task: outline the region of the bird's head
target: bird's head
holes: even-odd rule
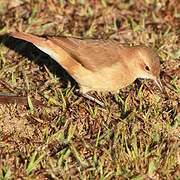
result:
[[[155,52],[150,48],[143,46],[136,46],[136,53],[137,57],[136,62],[137,73],[137,77],[140,78],[152,79],[157,85],[162,92],[164,91],[164,88],[160,80],[160,63],[159,58],[156,52]]]

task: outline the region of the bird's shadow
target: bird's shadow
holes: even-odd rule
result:
[[[48,55],[40,50],[32,44],[26,41],[19,39],[17,39],[7,35],[1,35],[0,38],[0,45],[1,43],[3,44],[10,49],[13,50],[24,57],[30,59],[28,60],[32,61],[39,66],[41,70],[45,69],[44,66],[46,66],[50,72],[58,77],[60,77],[63,85],[62,87],[64,88],[67,87],[69,81],[73,87],[74,86],[78,86],[78,85],[74,79],[62,68],[59,64]]]

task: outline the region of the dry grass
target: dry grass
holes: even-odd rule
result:
[[[0,44],[0,91],[9,92],[28,97],[28,104],[0,104],[0,179],[7,179],[29,178],[44,179],[116,179],[180,179],[180,174],[180,89],[180,6],[177,0],[168,1],[134,0],[98,0],[71,0],[67,1],[63,0],[33,1],[34,0],[16,1],[0,0]],[[142,43],[157,49],[162,63],[162,80],[168,95],[162,95],[151,81],[137,81],[130,86],[122,90],[117,95],[92,93],[107,105],[104,110],[96,104],[75,95],[76,84],[61,67],[46,55],[30,44],[4,36],[9,31],[17,31],[42,35],[65,35],[101,38],[112,38],[124,43],[137,44]],[[34,106],[32,99],[40,100],[44,105]]]

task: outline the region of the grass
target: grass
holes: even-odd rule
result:
[[[92,91],[92,95],[107,104],[104,109],[76,94],[77,85],[65,71],[55,62],[31,44],[5,37],[0,37],[0,91],[13,93],[22,96],[26,95],[28,99],[27,105],[19,104],[0,104],[0,179],[30,178],[35,179],[143,179],[180,179],[180,151],[179,147],[180,125],[180,79],[179,70],[180,58],[179,27],[180,9],[178,1],[151,1],[147,0],[133,1],[119,1],[115,2],[106,0],[96,1],[75,0],[67,1],[33,1],[17,4],[10,1],[0,0],[0,11],[1,15],[0,22],[0,34],[3,35],[10,31],[17,31],[43,35],[69,35],[85,37],[111,38],[134,45],[142,43],[157,50],[161,58],[162,74],[161,78],[168,95],[161,94],[153,82],[147,80],[137,81],[122,90],[117,94],[98,94]],[[37,106],[33,103],[34,98],[45,104]],[[5,8],[8,1],[13,8]]]

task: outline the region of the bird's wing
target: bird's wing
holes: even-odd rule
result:
[[[117,41],[109,40],[103,40],[83,39],[85,40],[74,38],[68,38],[60,36],[61,37],[48,37],[48,39],[55,43],[57,45],[64,49],[67,52],[79,63],[87,69],[92,70],[90,71],[95,71],[101,68],[108,67],[112,66],[111,65],[116,63],[122,59],[124,59],[126,48],[118,42]]]
[[[53,58],[65,68],[73,66],[80,64],[81,65],[86,69],[93,71],[96,71],[101,69],[102,68],[111,66],[121,60],[121,65],[126,64],[126,62],[123,63],[129,54],[129,50],[127,54],[127,52],[128,48],[125,46],[116,41],[110,40],[99,40],[87,39],[69,38],[61,36],[57,37],[49,37],[45,38],[39,37],[29,34],[19,33],[15,32],[10,34],[11,36],[28,41],[32,43],[40,49],[51,56]],[[72,58],[59,59],[59,56],[68,56],[69,54]],[[64,50],[65,52],[61,51]],[[64,53],[67,52],[67,54]],[[58,53],[58,58],[57,56]]]

